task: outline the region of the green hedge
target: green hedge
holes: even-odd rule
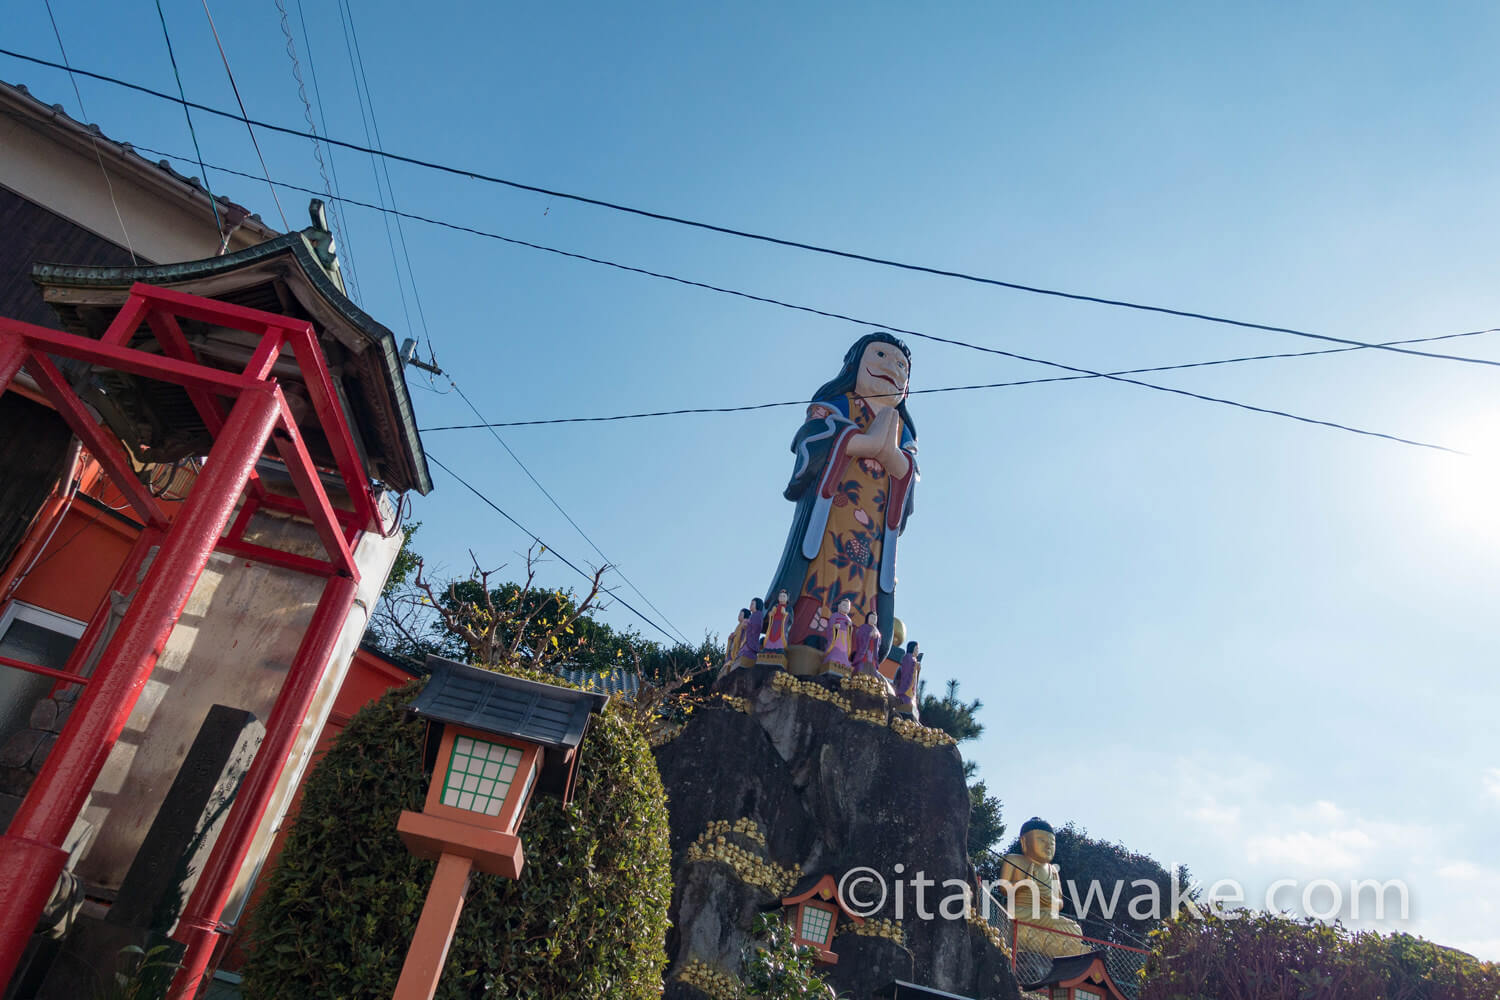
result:
[[[593,723],[584,743],[575,800],[566,810],[551,796],[534,800],[520,830],[527,861],[518,881],[476,873],[437,994],[437,998],[639,998],[659,996],[665,963],[664,944],[671,887],[665,794],[649,748],[635,726],[611,707]],[[244,970],[246,995],[254,1000],[324,1000],[391,996],[436,864],[413,858],[395,832],[399,811],[420,808],[425,781],[421,771],[422,724],[402,718],[417,686],[389,693],[358,713],[305,783],[303,804],[251,927],[251,957]]]

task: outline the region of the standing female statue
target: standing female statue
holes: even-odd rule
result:
[[[897,540],[910,516],[917,473],[915,429],[905,403],[909,388],[910,352],[904,343],[890,333],[876,332],[862,337],[847,351],[841,371],[814,394],[805,421],[791,442],[796,462],[784,497],[797,503],[792,526],[768,597],[783,589],[794,595],[792,644],[823,645],[816,635],[807,643],[819,607],[837,608],[840,599],[849,598],[855,620],[864,621],[870,612],[877,612],[882,641],[880,658],[888,651],[893,630]]]

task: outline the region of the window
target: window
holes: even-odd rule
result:
[[[1102,994],[1091,990],[1075,987],[1074,992],[1075,1000],[1103,1000]]]
[[[491,816],[499,815],[523,755],[522,751],[510,746],[459,735],[455,741],[443,787],[442,804]]]
[[[812,904],[804,904],[801,921],[801,935],[804,940],[813,941],[823,946],[827,946],[834,915],[832,911]]]
[[[13,601],[0,616],[0,655],[42,666],[58,669],[64,668],[69,654],[86,627],[85,623],[18,601]]]
[[[85,623],[18,601],[12,601],[0,615],[0,656],[54,669],[65,669],[68,657],[85,628]],[[0,668],[0,746],[28,725],[33,706],[39,699],[44,698],[56,683],[55,679],[13,668]]]

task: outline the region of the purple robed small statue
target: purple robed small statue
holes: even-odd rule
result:
[[[852,664],[854,674],[867,673],[873,675],[878,673],[879,650],[882,637],[878,627],[878,612],[872,611],[866,615],[865,623],[857,628],[854,635]]]
[[[907,645],[905,654],[896,673],[893,684],[895,691],[895,711],[910,716],[915,716],[915,693],[920,667],[920,658],[917,641],[910,641]]]
[[[761,648],[761,633],[763,628],[765,616],[763,601],[759,598],[753,598],[750,603],[750,615],[745,624],[744,638],[739,654],[739,658],[742,662],[748,660],[750,665],[754,663]]]
[[[852,619],[849,613],[853,605],[849,598],[841,598],[837,604],[837,608],[829,619],[827,647],[822,658],[822,663],[826,672],[833,672],[847,676],[850,669],[850,657],[852,642]]]

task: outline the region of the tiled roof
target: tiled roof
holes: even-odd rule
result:
[[[531,741],[550,748],[572,750],[581,742],[589,715],[603,706],[605,695],[522,679],[470,666],[436,656],[428,656],[427,665],[432,677],[408,710],[416,716],[436,721],[457,724]]]

